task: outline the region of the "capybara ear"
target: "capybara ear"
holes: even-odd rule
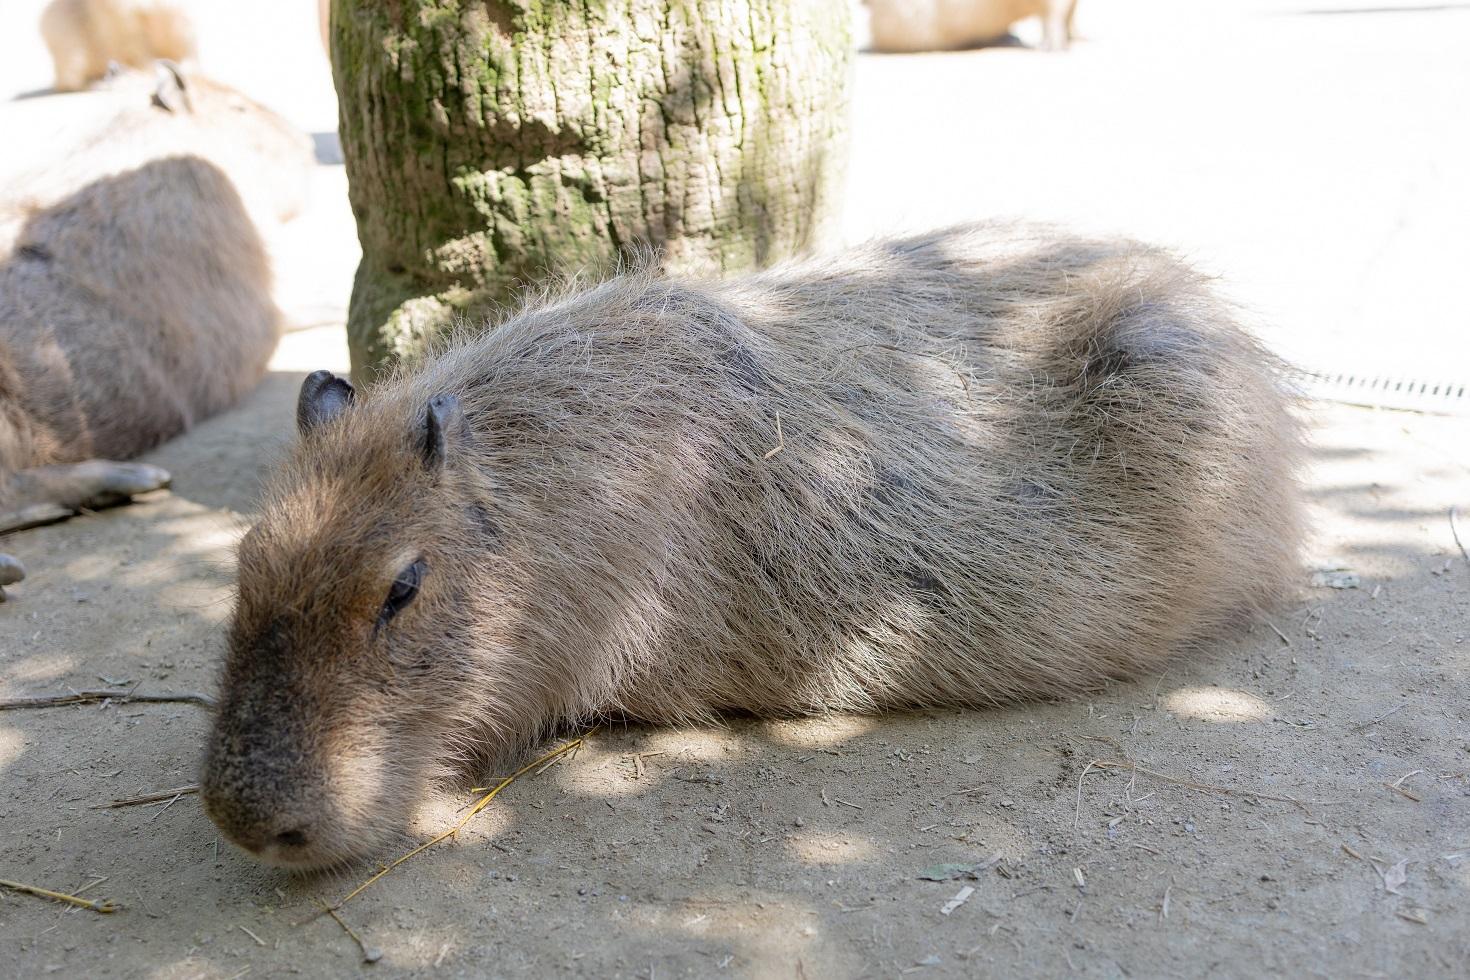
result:
[[[430,399],[426,407],[424,454],[425,464],[431,471],[443,468],[450,454],[468,437],[468,425],[463,408],[458,398],[451,394],[439,394]]]
[[[304,435],[317,426],[339,415],[352,404],[355,392],[353,385],[347,379],[338,377],[326,370],[319,370],[307,376],[302,385],[298,399],[297,414],[298,430]]]
[[[171,113],[186,111],[192,112],[192,106],[186,81],[179,64],[167,59],[159,59],[155,64],[155,90],[152,96],[152,104]]]

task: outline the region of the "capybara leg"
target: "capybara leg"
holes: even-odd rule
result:
[[[1071,39],[1072,20],[1077,0],[1047,0],[1045,11],[1043,15],[1043,50],[1054,52],[1066,50]]]
[[[25,570],[21,563],[16,559],[8,554],[0,553],[0,602],[4,602],[7,598],[3,587],[19,581],[25,578]]]
[[[136,494],[167,487],[172,479],[166,470],[146,464],[117,462],[108,460],[90,460],[75,464],[36,467],[15,472],[0,489],[4,505],[0,510],[0,533],[21,530],[67,519],[82,509],[95,509],[124,503]],[[0,602],[5,601],[4,587],[25,578],[24,566],[12,556],[0,552]]]
[[[88,460],[81,463],[38,467],[17,471],[3,489],[7,507],[0,515],[0,530],[14,530],[60,519],[82,509],[96,509],[125,503],[132,495],[167,487],[172,479],[166,470],[148,464],[119,462],[107,460]]]
[[[69,518],[76,513],[74,509],[47,502],[41,502],[0,510],[0,533],[18,531],[53,523]]]

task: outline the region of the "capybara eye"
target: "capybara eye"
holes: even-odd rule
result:
[[[427,569],[427,563],[419,558],[401,571],[394,581],[380,613],[377,625],[380,629],[392,619],[417,596],[423,576]]]

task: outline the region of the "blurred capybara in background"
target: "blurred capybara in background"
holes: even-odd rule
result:
[[[235,402],[261,379],[280,333],[280,315],[272,300],[269,262],[258,224],[296,211],[311,161],[309,143],[273,114],[212,83],[185,84],[174,68],[166,67],[150,97],[126,77],[111,91],[50,98],[69,105],[95,98],[117,99],[120,107],[105,125],[32,172],[7,181],[0,207],[0,530],[33,525],[168,483],[168,475],[155,467],[111,462],[139,454]],[[22,572],[11,561],[0,568],[0,578],[17,579]],[[245,204],[250,196],[257,198],[256,217]]]
[[[173,0],[54,0],[44,9],[40,22],[41,33],[53,59],[55,76],[54,87],[59,91],[76,91],[106,76],[111,63],[143,69],[159,58],[179,62],[194,59],[197,53],[194,27],[182,4]]]
[[[1073,694],[1144,670],[1273,604],[1293,582],[1299,536],[1298,433],[1272,359],[1194,273],[1164,252],[1127,242],[1072,239],[1044,229],[977,226],[886,242],[732,281],[688,281],[636,273],[531,306],[480,336],[466,337],[362,394],[325,371],[308,378],[297,409],[301,436],[239,548],[238,598],[202,780],[206,811],[230,838],[269,862],[296,867],[331,865],[369,852],[402,823],[427,779],[476,769],[560,726],[603,715],[679,723],[734,712],[767,715],[981,705]]]
[[[1076,0],[864,0],[868,7],[872,50],[893,52],[915,52],[951,50],[993,43],[1005,37],[1015,23],[1033,16],[1042,17],[1043,48],[1052,51],[1065,50],[1070,43]]]
[[[47,145],[28,170],[9,174],[0,195],[0,206],[24,202],[28,207],[69,194],[91,179],[169,155],[191,155],[210,160],[226,174],[256,222],[264,228],[292,218],[306,207],[310,176],[315,160],[311,139],[285,119],[232,88],[170,62],[159,61],[147,71],[116,71],[81,94],[42,96],[0,106],[0,123],[10,131],[30,131],[44,118],[51,128]]]

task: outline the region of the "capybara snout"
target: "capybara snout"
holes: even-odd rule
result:
[[[420,773],[392,762],[419,749],[399,732],[400,716],[382,696],[391,669],[373,670],[372,651],[331,633],[361,630],[361,625],[333,616],[325,634],[319,624],[303,630],[303,616],[283,616],[259,629],[243,621],[230,638],[236,661],[229,674],[206,755],[201,789],[205,810],[228,838],[269,863],[295,867],[328,867],[372,848],[394,824],[401,824]]]
[[[485,333],[460,338],[364,392],[322,371],[305,381],[297,414],[302,434],[240,547],[239,594],[204,781],[206,806],[227,833],[267,859],[304,868],[371,852],[402,825],[419,790],[440,775],[472,773],[562,726],[605,715],[688,723],[731,712],[764,715],[982,705],[1075,694],[1148,669],[1272,605],[1289,592],[1297,567],[1299,434],[1273,360],[1195,273],[1164,252],[1129,242],[1074,239],[1047,229],[982,225],[917,236],[729,281],[676,281],[640,271],[529,306]]]

